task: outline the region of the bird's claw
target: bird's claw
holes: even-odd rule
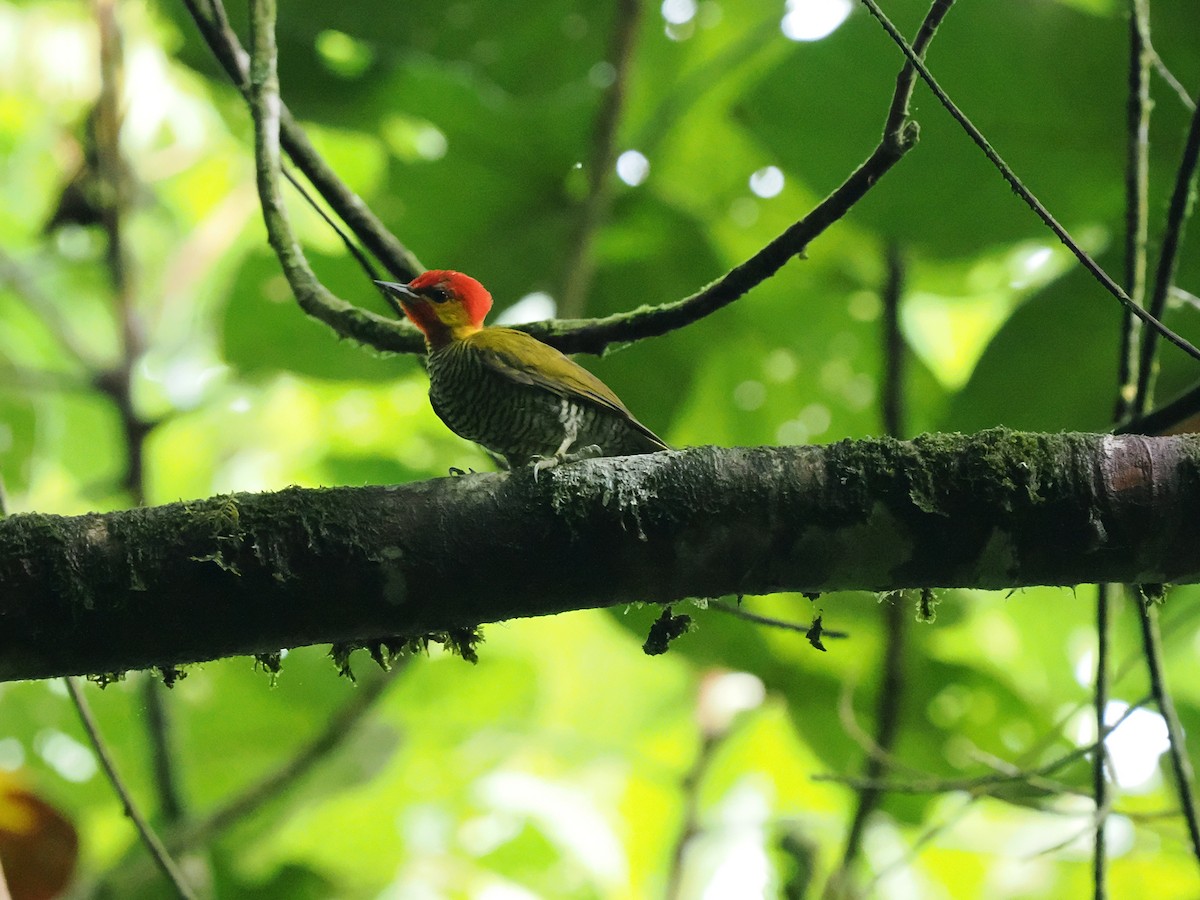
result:
[[[537,458],[531,465],[534,482],[538,480],[540,472],[553,468],[561,464],[570,463],[602,456],[603,452],[599,445],[591,444],[570,453],[557,453],[551,456]]]
[[[551,456],[547,457],[540,457],[533,462],[531,468],[534,482],[536,483],[540,472],[557,466],[561,460],[558,456]]]

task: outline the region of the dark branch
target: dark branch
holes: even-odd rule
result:
[[[1177,171],[1162,237],[1160,255],[1156,269],[1153,290],[1149,302],[1149,311],[1153,316],[1162,317],[1166,311],[1167,303],[1178,265],[1178,260],[1186,224],[1194,202],[1200,157],[1200,108],[1194,108],[1181,161]],[[1138,373],[1138,389],[1134,404],[1134,412],[1141,413],[1148,409],[1153,388],[1159,334],[1151,330],[1143,336]]]
[[[874,752],[869,752],[864,765],[863,780],[877,781],[886,774],[900,728],[906,683],[904,662],[908,614],[904,604],[892,599],[884,608],[885,639],[880,680],[875,709],[875,731],[872,742]],[[900,306],[905,286],[905,265],[901,252],[895,244],[888,246],[886,264],[887,275],[883,290],[883,330],[882,339],[885,368],[881,401],[881,415],[886,433],[893,438],[903,437],[905,431],[903,398],[906,381],[906,347],[900,327]],[[857,804],[848,830],[840,867],[830,879],[830,885],[849,884],[853,865],[859,856],[868,821],[883,799],[883,791],[870,787],[858,790]]]
[[[279,136],[282,105],[279,97],[273,22],[258,21],[259,6],[255,4],[252,24],[254,55],[251,61],[249,97],[255,125],[255,149],[258,189],[269,240],[299,305],[308,314],[331,326],[337,332],[381,349],[413,353],[425,346],[415,328],[360,309],[335,296],[319,282],[308,263],[291,227],[279,184],[281,166]]]
[[[601,353],[611,344],[666,334],[700,319],[728,305],[777,272],[787,261],[803,253],[808,244],[849,211],[917,142],[917,126],[906,117],[916,75],[907,63],[898,77],[881,143],[838,189],[751,258],[694,295],[676,301],[595,320],[565,320],[532,324],[521,328],[565,352]],[[301,307],[341,334],[390,352],[422,352],[423,344],[415,330],[361,310],[334,296],[316,280],[291,232],[278,195],[279,163],[270,152],[259,156],[259,182],[262,199],[270,239]],[[392,264],[374,243],[380,239],[373,218],[364,226],[348,217],[348,212],[370,215],[359,197],[338,198],[337,189],[349,194],[303,137],[303,132],[291,122],[286,109],[275,98],[271,142],[278,144],[280,131],[284,148],[363,243],[392,269]],[[260,105],[262,92],[249,82],[245,55],[228,26],[218,0],[185,0],[203,35],[253,107]],[[937,0],[912,45],[921,53],[952,4],[952,0]],[[270,88],[277,98],[278,84]],[[263,119],[261,109],[254,116]]]
[[[0,679],[120,671],[319,643],[439,634],[488,622],[628,603],[781,591],[885,590],[932,586],[996,589],[1042,584],[1200,581],[1200,439],[1024,434],[999,430],[973,435],[925,436],[909,443],[885,439],[789,448],[704,448],[562,465],[534,481],[528,472],[470,475],[405,485],[245,494],[81,517],[17,515],[0,522]]]
[[[1136,597],[1143,645],[1152,696],[1167,727],[1169,738],[1169,758],[1175,781],[1174,789],[1180,800],[1181,808],[1194,858],[1200,865],[1200,818],[1197,813],[1193,790],[1194,772],[1186,751],[1186,741],[1164,673],[1162,643],[1155,604],[1147,591],[1139,587]]]
[[[407,281],[423,270],[423,266],[409,250],[388,231],[360,197],[348,188],[325,162],[286,107],[282,106],[280,112],[281,144],[293,162],[370,252],[381,261],[393,277]],[[234,85],[249,101],[250,95],[249,58],[231,27],[220,0],[183,0],[200,33]]]
[[[523,329],[565,352],[601,353],[611,343],[622,343],[665,334],[695,322],[732,303],[780,270],[794,256],[802,256],[809,243],[840,219],[917,143],[918,126],[907,117],[916,75],[912,65],[907,63],[899,74],[879,144],[859,167],[811,212],[783,232],[752,257],[700,291],[681,300],[588,321],[565,320],[528,326]],[[925,18],[912,45],[917,54],[924,52],[954,0],[937,0]]]
[[[81,689],[73,678],[65,678],[66,687],[78,712],[85,730],[112,786],[120,799],[125,813],[134,824],[141,838],[161,872],[171,885],[176,895],[184,900],[193,900],[197,895],[191,888],[138,807],[120,775],[104,741]]]
[[[1157,435],[1200,432],[1200,382],[1156,409],[1142,416],[1123,424],[1115,431],[1119,434],[1136,433],[1140,434]]]
[[[612,82],[604,92],[593,129],[591,154],[587,164],[588,192],[580,207],[563,277],[563,289],[559,310],[565,317],[578,317],[583,314],[595,267],[593,248],[596,234],[608,216],[612,201],[613,170],[616,159],[616,138],[624,108],[636,37],[641,20],[641,0],[621,0],[616,5],[612,44],[609,54],[613,75]]]
[[[1087,252],[1080,246],[1037,198],[1021,181],[978,129],[953,102],[921,61],[919,49],[909,44],[885,15],[874,0],[861,0],[864,4],[906,56],[940,102],[981,150],[1014,191],[1074,255],[1088,272],[1131,313],[1196,360],[1200,360],[1200,349],[1167,327],[1156,317],[1135,304],[1127,294]]]
[[[1126,127],[1124,270],[1125,284],[1131,299],[1139,306],[1144,305],[1148,232],[1149,140],[1151,103],[1149,83],[1152,52],[1149,36],[1149,13],[1146,0],[1131,0],[1129,31],[1130,44]],[[1118,364],[1118,390],[1114,418],[1119,424],[1133,413],[1137,388],[1140,323],[1126,308],[1123,313]]]

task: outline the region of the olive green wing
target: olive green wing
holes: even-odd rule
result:
[[[564,398],[590,404],[605,410],[623,419],[653,443],[665,450],[669,448],[659,437],[637,420],[612,390],[593,374],[556,349],[520,331],[504,328],[490,327],[470,335],[465,339],[478,353],[484,364],[494,372],[517,383],[532,386]]]

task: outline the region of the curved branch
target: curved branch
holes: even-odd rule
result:
[[[294,163],[370,252],[380,260],[394,278],[409,281],[424,269],[417,258],[383,225],[362,199],[347,186],[326,163],[285,105],[280,106],[281,144]],[[250,101],[249,58],[229,24],[221,0],[182,0],[200,33],[236,88]]]
[[[281,107],[276,66],[277,52],[274,37],[274,20],[267,3],[254,3],[252,20],[253,55],[251,59],[249,97],[255,128],[255,153],[257,182],[268,238],[300,307],[308,314],[329,325],[337,332],[381,349],[399,352],[416,352],[424,348],[424,342],[415,328],[360,309],[337,297],[319,282],[308,263],[291,227],[279,186],[281,160],[279,140]]]
[[[1151,435],[1157,435],[1200,432],[1200,382],[1193,385],[1159,407],[1118,427],[1115,431],[1119,434],[1136,433]]]
[[[1200,150],[1200,107],[1194,109],[1181,161],[1178,168],[1162,236],[1160,254],[1155,274],[1154,287],[1148,304],[1150,313],[1159,317],[1164,315],[1178,265],[1178,260],[1185,229],[1195,198]],[[1137,395],[1133,405],[1136,413],[1143,413],[1149,405],[1156,367],[1157,333],[1149,331],[1143,337],[1139,362]]]
[[[1179,799],[1194,859],[1200,865],[1200,818],[1197,813],[1193,789],[1195,777],[1191,763],[1187,755],[1184,731],[1179,721],[1172,695],[1166,684],[1162,661],[1163,657],[1162,642],[1155,603],[1141,588],[1135,590],[1143,647],[1152,695],[1167,728],[1169,738],[1168,753],[1175,782],[1174,789]]]
[[[701,319],[735,301],[781,269],[793,257],[802,256],[809,243],[839,220],[917,143],[919,128],[907,115],[917,75],[911,63],[906,63],[898,76],[879,145],[847,179],[807,215],[793,224],[755,255],[697,293],[677,301],[592,320],[565,320],[536,323],[522,329],[565,352],[602,353],[608,345],[664,335]],[[935,0],[912,45],[916,54],[923,54],[955,0]]]
[[[663,335],[696,321],[728,305],[777,272],[793,257],[802,254],[809,243],[847,213],[916,143],[918,127],[906,117],[916,75],[911,64],[906,64],[898,77],[880,144],[846,181],[815,208],[746,261],[700,291],[680,300],[593,320],[561,320],[520,326],[524,330],[565,352],[602,353],[610,344]],[[269,236],[302,309],[345,335],[389,352],[422,352],[423,344],[415,330],[360,310],[334,296],[313,277],[291,232],[277,196],[278,161],[259,153],[259,179]],[[243,55],[229,27],[221,25],[220,15],[207,14],[197,5],[206,0],[185,0],[199,27],[236,84],[245,82]],[[288,152],[348,225],[379,256],[379,251],[368,240],[371,230],[362,231],[347,217],[347,210],[327,193],[307,166],[312,163],[287,145]],[[912,45],[922,53],[954,0],[936,0]],[[273,131],[282,129],[283,141],[298,140],[299,129],[289,128],[287,110],[277,100],[277,84],[271,89],[276,96]],[[252,106],[260,105],[261,95],[252,84],[245,90]],[[325,176],[336,183],[336,177],[326,169]],[[220,10],[217,0],[210,0],[213,10]],[[263,120],[261,111],[255,113],[256,120]],[[365,211],[360,198],[353,199]]]
[[[588,192],[580,206],[563,276],[563,290],[559,309],[566,317],[577,317],[583,314],[595,267],[593,248],[596,234],[609,213],[612,200],[612,183],[617,133],[625,103],[635,40],[641,19],[641,0],[621,0],[616,4],[614,28],[609,56],[613,74],[612,82],[602,96],[593,129],[591,154],[588,163]]]
[[[121,802],[126,815],[131,819],[159,869],[174,889],[176,894],[184,900],[195,900],[196,895],[134,801],[116,768],[106,743],[102,738],[88,703],[75,679],[67,676],[64,680],[68,692],[77,710],[84,728],[112,786]]]

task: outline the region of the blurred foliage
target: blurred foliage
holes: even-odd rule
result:
[[[703,740],[696,717],[703,675],[733,670],[733,716],[695,787],[699,833],[683,854],[682,897],[816,893],[838,861],[855,798],[847,786],[812,775],[856,776],[872,729],[884,631],[879,597],[745,597],[746,608],[796,622],[822,612],[826,627],[851,632],[818,654],[802,636],[683,606],[700,627],[653,660],[639,650],[658,609],[634,608],[490,626],[475,668],[436,650],[407,664],[375,708],[313,770],[182,861],[220,897],[648,897],[663,892],[688,803],[686,783]],[[912,102],[922,141],[857,208],[779,274],[736,304],[683,331],[587,361],[643,420],[675,445],[816,443],[880,433],[881,301],[885,248],[898,245],[907,270],[902,325],[912,356],[905,396],[909,430],[1106,429],[1112,410],[1120,310],[1014,197],[922,86]],[[125,36],[125,152],[138,189],[126,226],[145,352],[134,369],[134,397],[143,415],[161,420],[147,439],[148,502],[287,486],[404,482],[492,466],[485,454],[448,433],[428,408],[421,365],[342,342],[296,309],[258,223],[247,115],[178,3],[125,0],[118,9]],[[559,294],[583,195],[615,6],[567,0],[331,4],[294,0],[280,10],[283,96],[332,165],[426,264],[468,270],[491,287],[500,313],[532,293]],[[876,143],[901,56],[860,8],[823,40],[789,41],[780,20],[826,4],[672,0],[645,6],[616,150],[644,153],[650,172],[637,186],[616,180],[611,213],[597,236],[589,315],[686,296],[756,251],[844,179]],[[97,32],[87,6],[56,0],[0,0],[0,465],[12,511],[78,512],[129,505],[120,485],[126,451],[116,409],[90,386],[96,367],[114,364],[119,345],[102,230],[84,223],[44,229],[83,158],[85,123],[98,91]],[[1069,229],[1120,276],[1126,20],[1117,0],[1021,0],[956,6],[928,54],[940,81]],[[912,783],[991,776],[999,763],[1039,767],[1088,742],[1094,592],[1036,589],[1007,596],[962,591],[944,595],[936,625],[910,627],[894,779]],[[1061,898],[1089,891],[1089,770],[1078,760],[1036,783],[888,796],[868,831],[862,872],[883,896]],[[203,817],[287,762],[356,694],[318,648],[290,652],[276,681],[242,658],[194,667],[167,697],[187,813]],[[0,684],[0,765],[80,834],[79,895],[164,896],[57,683]],[[1153,762],[1162,746],[1144,743],[1116,762],[1123,789],[1110,832],[1112,896],[1133,896],[1152,875],[1157,897],[1196,897],[1196,872],[1163,775],[1130,782],[1123,764]],[[134,795],[156,810],[139,675],[89,695]],[[379,313],[387,310],[330,230],[293,195],[295,219],[318,275],[343,297]],[[1151,212],[1158,227],[1189,112],[1160,79],[1155,82]],[[1169,69],[1193,90],[1200,79],[1192,0],[1154,0],[1155,45]],[[1200,639],[1197,589],[1175,590],[1162,611],[1170,674],[1189,669]],[[1133,704],[1147,692],[1130,605],[1117,604],[1115,698]],[[1159,386],[1163,397],[1195,380],[1195,365],[1167,347]],[[1171,676],[1185,727],[1200,734],[1200,686]],[[927,3],[889,0],[885,8],[910,34]],[[1193,235],[1177,281],[1196,293],[1200,268]],[[1167,321],[1195,341],[1200,313],[1179,305]],[[242,31],[244,1],[228,10]],[[62,331],[87,359],[64,350]],[[374,664],[354,659],[364,682]]]

